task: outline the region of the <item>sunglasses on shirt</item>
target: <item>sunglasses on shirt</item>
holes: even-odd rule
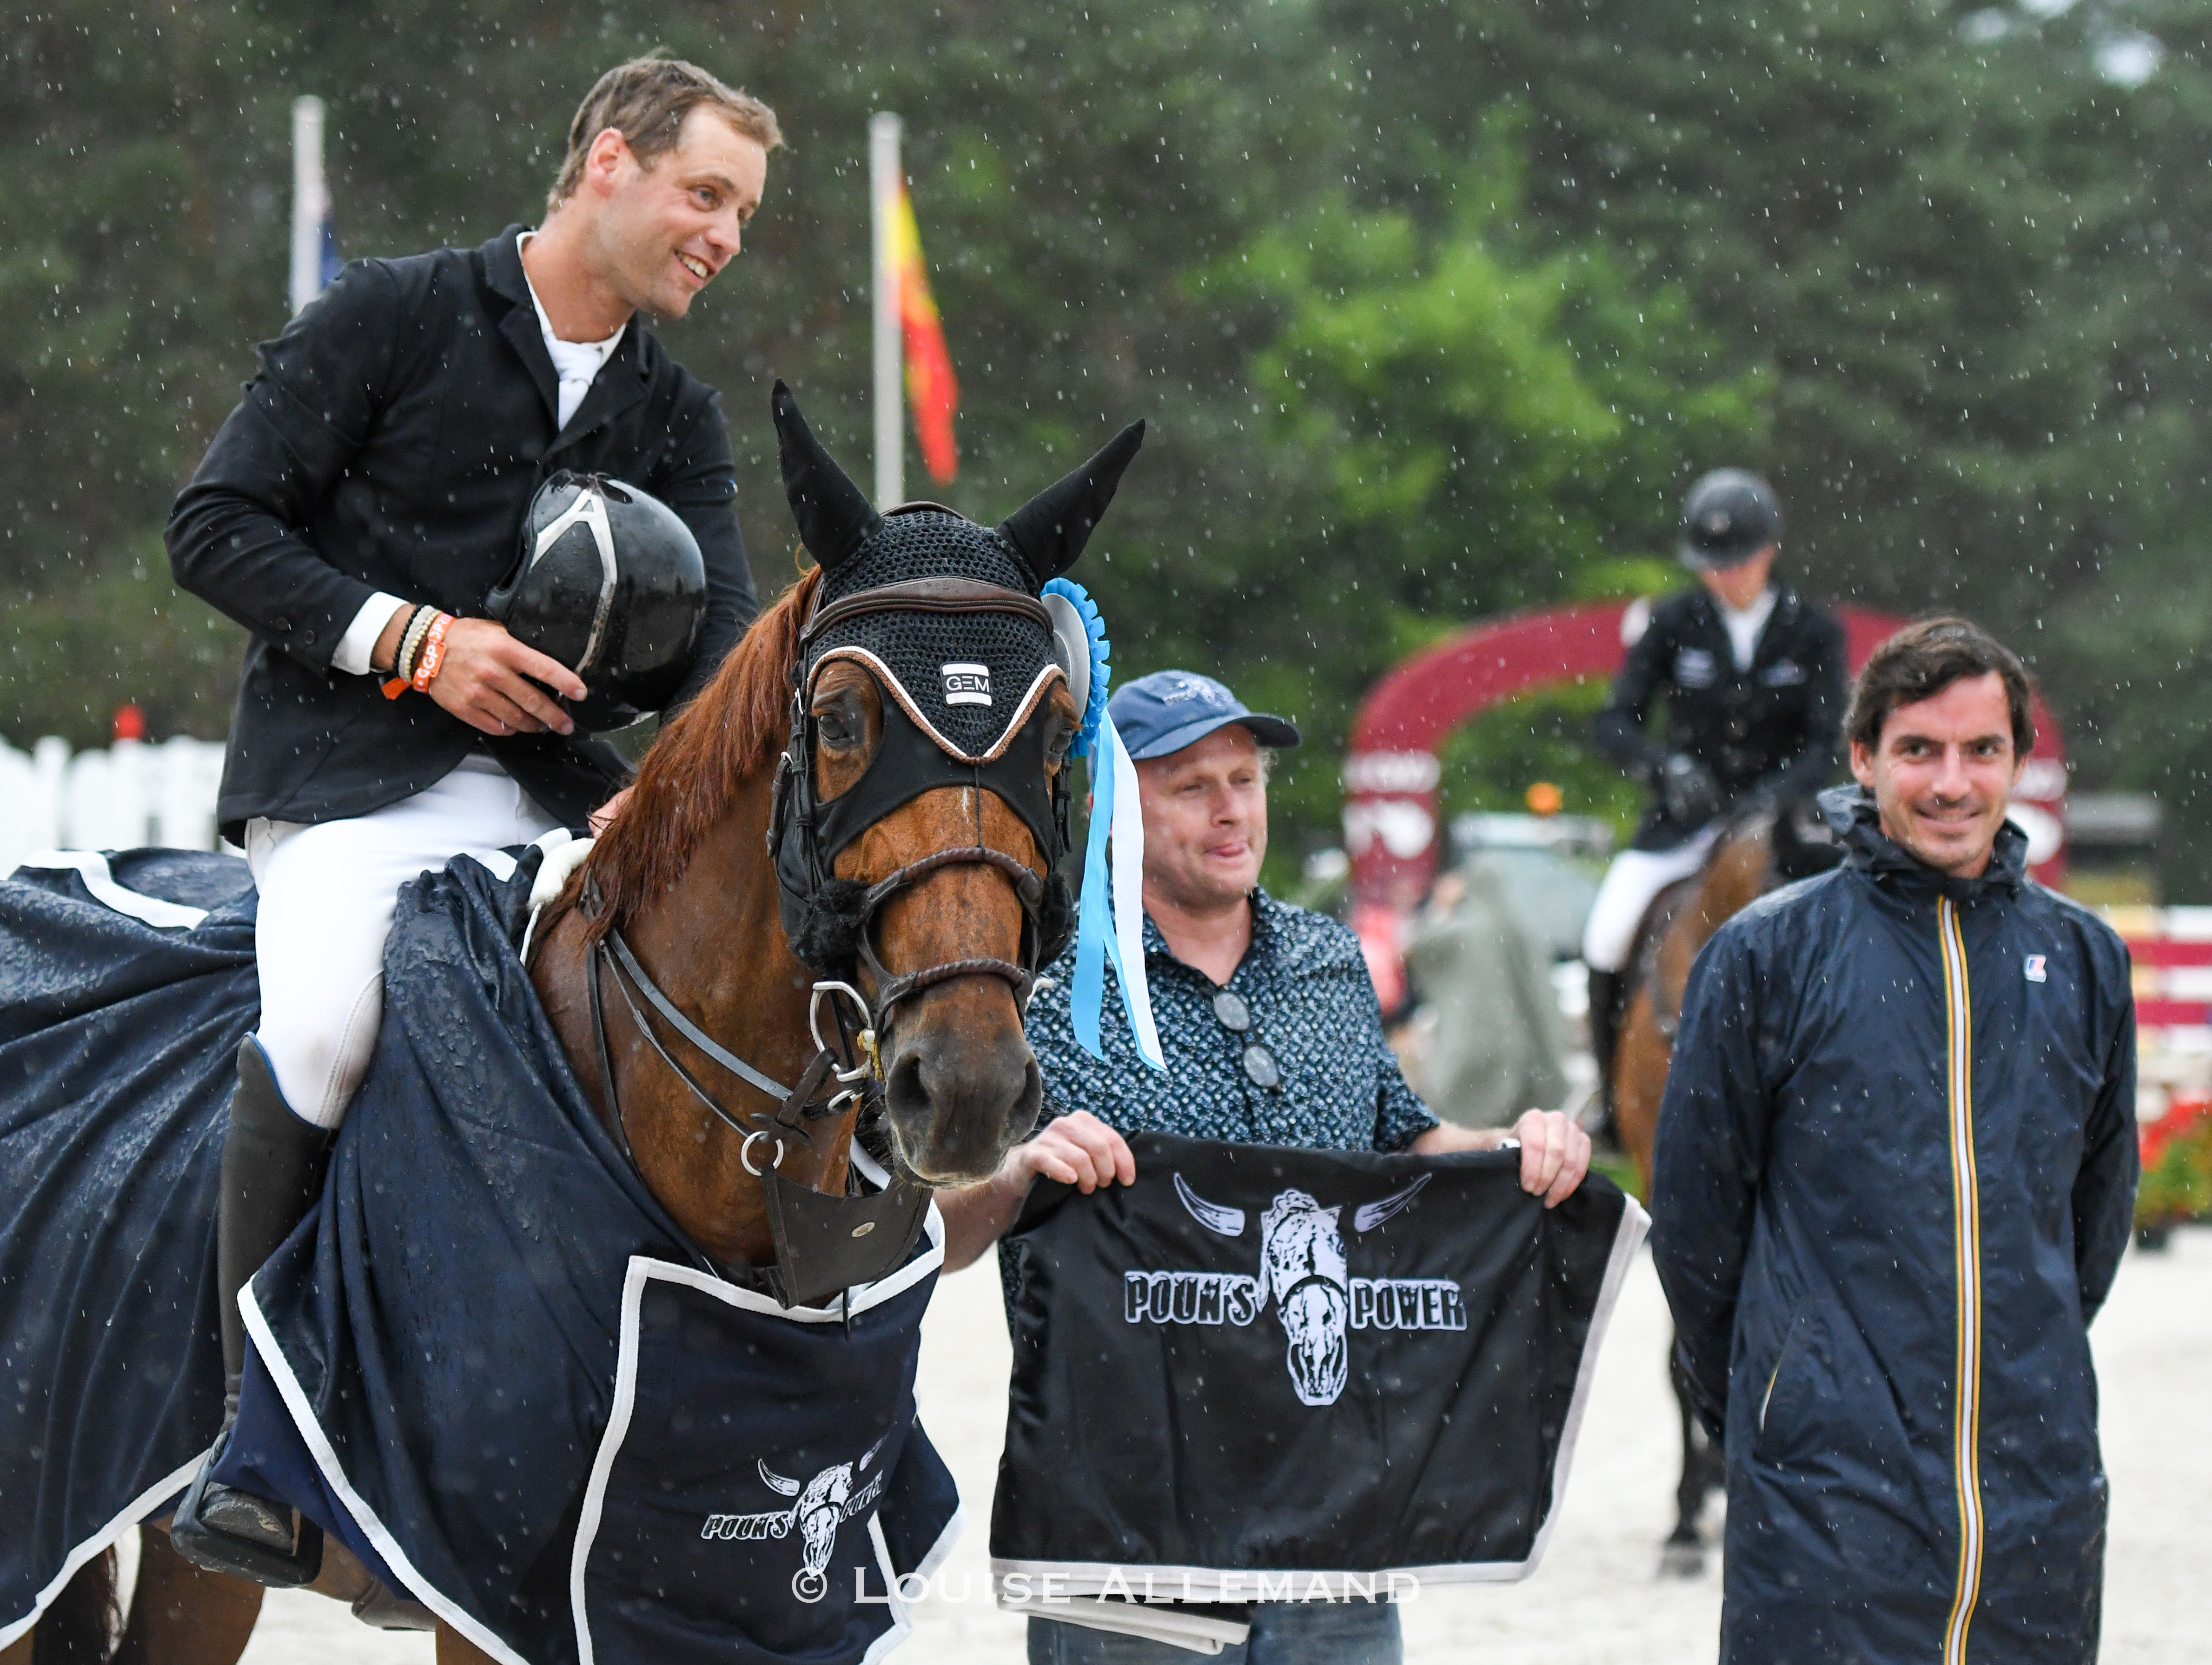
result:
[[[1249,1041],[1242,1054],[1243,1067],[1249,1081],[1266,1091],[1279,1087],[1282,1077],[1278,1065],[1270,1050],[1257,1041]],[[1222,988],[1212,998],[1212,1012],[1225,1029],[1242,1037],[1251,1029],[1251,1014],[1247,1002],[1234,992]]]

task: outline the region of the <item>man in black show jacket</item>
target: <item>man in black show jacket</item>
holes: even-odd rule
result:
[[[2130,1233],[2136,1177],[2134,1011],[2125,945],[2098,915],[2025,875],[2026,840],[2006,811],[2033,738],[2028,684],[2016,656],[1955,617],[1911,625],[1879,648],[1863,671],[1846,721],[1856,787],[1833,788],[1820,800],[1849,852],[1843,867],[1761,897],[1720,927],[1691,970],[1657,1129],[1650,1238],[1692,1401],[1727,1453],[1723,1665],[1915,1660],[1945,1665],[2087,1665],[2098,1654],[2106,1501],[2087,1326],[2107,1295]]]
[[[1722,469],[1700,478],[1686,495],[1678,556],[1701,582],[1654,605],[1592,727],[1595,743],[1618,766],[1653,789],[1653,799],[1629,847],[1611,864],[1586,922],[1583,955],[1589,973],[1589,1018],[1601,1094],[1609,1095],[1613,1044],[1632,955],[1646,909],[1666,886],[1698,872],[1729,817],[1761,805],[1785,809],[1814,795],[1835,769],[1847,677],[1844,629],[1833,614],[1772,580],[1783,521],[1779,503],[1765,481],[1741,470]],[[1644,732],[1662,698],[1668,722],[1663,744]]]
[[[555,471],[612,475],[659,499],[687,524],[704,558],[709,601],[678,704],[702,689],[751,619],[756,602],[736,519],[732,457],[715,393],[670,358],[639,314],[675,318],[738,252],[781,134],[769,106],[686,63],[653,58],[609,70],[578,109],[542,227],[511,227],[480,247],[354,263],[275,340],[174,509],[167,539],[176,580],[251,630],[218,805],[223,833],[246,848],[258,890],[259,1028],[242,1048],[222,1164],[217,1266],[232,1414],[246,1346],[237,1295],[317,1194],[326,1145],[367,1066],[382,1010],[382,951],[399,884],[462,853],[487,853],[604,813],[628,773],[612,748],[582,737],[554,696],[582,696],[577,675],[482,616],[487,594],[516,560],[533,492]],[[299,1582],[315,1557],[289,1512],[204,1479],[178,1512],[177,1545],[199,1564],[276,1583]]]

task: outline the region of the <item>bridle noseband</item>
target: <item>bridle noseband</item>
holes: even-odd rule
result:
[[[905,866],[869,887],[861,897],[858,954],[878,987],[877,1010],[886,1014],[902,1001],[941,982],[975,975],[998,977],[1011,984],[1018,1006],[1024,1012],[1038,980],[1036,964],[1024,966],[992,957],[974,957],[945,962],[904,975],[892,975],[880,963],[872,944],[872,922],[876,912],[898,891],[941,869],[966,864],[994,867],[1007,874],[1025,913],[1025,939],[1035,944],[1043,933],[1040,920],[1045,893],[1044,881],[1025,864],[1000,850],[980,845],[938,852]]]

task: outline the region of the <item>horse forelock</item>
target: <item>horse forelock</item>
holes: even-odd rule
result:
[[[596,886],[603,904],[586,927],[592,939],[627,922],[641,907],[674,887],[705,837],[731,812],[745,782],[772,765],[788,736],[791,671],[798,661],[799,632],[822,575],[818,567],[800,576],[759,617],[729,653],[715,676],[684,710],[665,725],[644,757],[623,811],[599,838],[586,865],[566,888],[544,927],[575,905],[586,873]]]

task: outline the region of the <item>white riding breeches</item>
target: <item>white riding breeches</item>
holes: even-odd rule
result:
[[[381,1015],[383,952],[400,885],[462,854],[481,854],[535,840],[557,825],[493,760],[472,755],[430,788],[365,816],[310,825],[256,819],[247,824],[246,854],[259,894],[256,946],[262,1009],[258,1036],[287,1103],[301,1118],[328,1129],[338,1125],[370,1060]]]
[[[1594,971],[1613,973],[1625,969],[1644,915],[1655,898],[1666,886],[1698,872],[1721,833],[1717,822],[1702,829],[1685,844],[1664,852],[1625,851],[1614,858],[1595,897],[1585,927],[1583,956],[1586,965]]]

